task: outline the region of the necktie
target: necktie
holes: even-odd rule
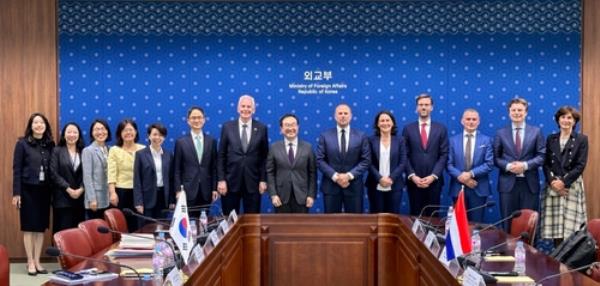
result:
[[[467,134],[467,139],[464,157],[465,159],[465,171],[470,171],[472,166],[472,157],[471,153],[472,147],[472,140],[473,134]]]
[[[199,136],[195,136],[195,147],[197,154],[198,158],[198,162],[201,163],[203,154],[203,143]]]
[[[248,125],[247,124],[243,124],[242,127],[243,128],[241,138],[242,148],[244,152],[246,152],[248,147],[248,140],[247,129]]]
[[[427,123],[422,123],[421,126],[421,141],[423,149],[426,149],[427,145],[427,134],[426,129]]]
[[[294,162],[294,158],[293,143],[289,143],[288,156],[288,157],[290,164],[293,164]]]
[[[522,143],[521,139],[520,130],[523,128],[514,128],[516,129],[515,140],[515,147],[516,155],[519,156],[520,156],[522,149]]]
[[[341,148],[340,152],[343,158],[346,154],[346,145],[347,145],[345,133],[345,129],[341,129]]]

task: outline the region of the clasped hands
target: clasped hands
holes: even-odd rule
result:
[[[423,178],[420,177],[416,175],[413,175],[410,179],[412,180],[415,185],[419,188],[427,188],[435,181],[435,177],[432,175],[427,176]]]
[[[342,188],[347,188],[350,184],[351,178],[349,173],[337,173],[335,180],[336,183]]]

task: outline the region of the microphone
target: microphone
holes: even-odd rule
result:
[[[495,206],[496,202],[494,201],[489,201],[483,204],[472,208],[467,210],[466,212],[469,213],[469,212],[477,210],[483,208],[491,207]]]
[[[158,224],[165,226],[170,227],[170,224],[166,223],[148,216],[145,216],[137,213],[128,208],[125,208],[122,210],[124,214],[137,217],[147,221],[151,221]]]
[[[527,232],[521,232],[519,236],[512,238],[509,239],[503,242],[490,247],[484,251],[479,253],[484,256],[487,254],[491,254],[492,252],[492,250],[497,249],[503,246],[508,244],[510,242],[523,239],[523,240],[527,240],[529,237],[529,233]]]
[[[46,254],[52,257],[64,256],[68,256],[84,260],[96,262],[115,266],[120,267],[126,268],[133,271],[136,275],[138,277],[138,281],[139,281],[141,285],[143,282],[142,278],[138,271],[132,267],[127,265],[122,264],[113,262],[106,260],[87,257],[69,253],[62,251],[57,248],[53,247],[48,247],[46,250]]]
[[[509,220],[520,216],[522,211],[518,210],[516,211],[515,211],[510,215],[490,225],[488,225],[481,229],[480,232],[490,229],[504,222]]]
[[[542,285],[542,282],[550,280],[558,277],[562,275],[571,273],[583,270],[590,268],[594,266],[600,265],[600,262],[594,262],[577,268],[571,269],[568,270],[570,271],[555,274],[544,277],[542,279],[535,281],[535,285]]]
[[[436,204],[429,204],[431,205],[427,205],[422,208],[420,214],[419,212],[419,217],[418,215],[417,220],[420,220],[423,215],[424,215],[424,211],[427,209],[434,208],[447,207],[445,208],[449,207],[447,206]]]
[[[144,236],[136,234],[128,233],[121,232],[116,230],[113,230],[104,226],[98,226],[97,231],[100,233],[105,234],[112,233],[121,235],[122,238],[124,235],[128,235],[134,237],[144,239],[155,241],[155,239],[158,240],[165,242],[169,247],[172,251],[175,262],[175,266],[179,269],[181,269],[180,265],[181,259],[179,259],[174,248],[174,246],[165,239],[161,237],[151,238]]]

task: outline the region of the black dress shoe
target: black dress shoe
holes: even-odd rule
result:
[[[40,274],[48,274],[48,271],[45,269],[36,269],[37,273]]]

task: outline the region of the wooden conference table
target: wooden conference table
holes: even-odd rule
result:
[[[253,285],[339,285],[343,286],[362,285],[460,285],[411,231],[412,220],[408,217],[389,214],[363,214],[359,215],[345,214],[326,215],[322,214],[292,215],[277,214],[243,215],[200,265],[190,265],[184,271],[190,275],[187,285],[221,285],[226,286]],[[567,271],[564,266],[532,247],[527,247],[527,275],[537,280],[549,275]],[[600,285],[584,275],[574,272],[546,282],[543,285]],[[498,229],[482,232],[482,250],[507,240],[506,234]],[[513,262],[482,262],[482,270],[512,271]],[[119,263],[149,268],[151,263],[150,258],[124,259],[118,258]],[[96,283],[92,285],[140,285],[139,281],[122,277],[112,281]],[[94,263],[85,261],[76,266],[72,270],[99,266]],[[507,253],[511,254],[515,244],[511,242]],[[145,281],[144,285],[151,285],[151,281]],[[49,282],[43,285],[56,285]]]

